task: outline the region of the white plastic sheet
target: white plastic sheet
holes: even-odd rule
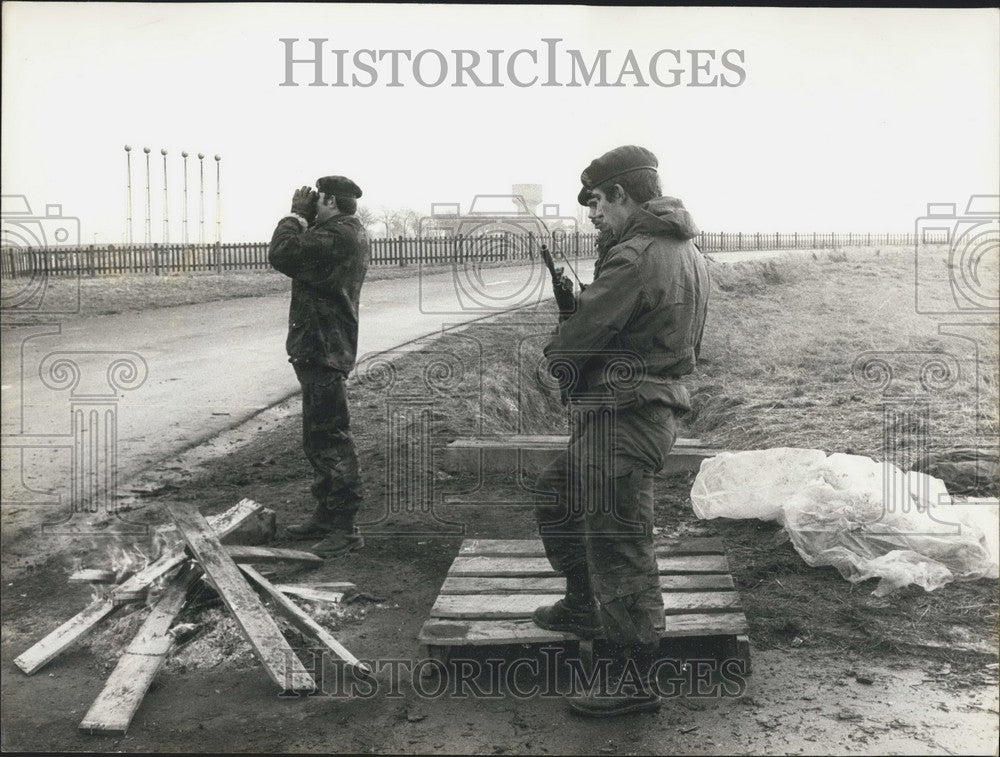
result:
[[[952,501],[942,481],[922,473],[910,472],[860,456],[837,454],[828,456],[821,450],[780,448],[721,454],[703,462],[691,492],[694,511],[701,518],[755,518],[781,522],[798,554],[811,566],[833,566],[850,582],[881,578],[874,594],[881,596],[912,583],[931,591],[951,581],[998,576],[997,534],[1000,521],[995,503]]]

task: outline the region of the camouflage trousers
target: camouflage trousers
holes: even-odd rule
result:
[[[357,453],[350,428],[350,417],[346,394],[344,373],[330,369],[295,366],[296,374],[302,387],[303,443],[304,452],[314,471],[311,492],[317,503],[317,515],[335,527],[350,529],[363,498]]]
[[[537,505],[536,514],[546,554],[553,568],[567,578],[567,601],[576,605],[597,603],[605,635],[612,644],[631,649],[659,644],[659,633],[664,627],[664,610],[653,543],[653,476],[660,470],[677,436],[673,410],[662,404],[624,406],[572,404],[571,436],[568,448],[542,472],[535,486],[538,494],[548,494],[549,503]]]

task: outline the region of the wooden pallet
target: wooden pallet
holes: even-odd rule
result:
[[[446,662],[452,650],[460,647],[581,642],[574,634],[544,630],[530,621],[534,608],[555,602],[564,594],[565,580],[551,569],[540,540],[472,540],[464,541],[418,638],[426,657]],[[655,546],[666,616],[661,638],[721,637],[726,656],[742,659],[745,671],[751,671],[747,623],[729,569],[721,540],[717,538],[658,540]]]

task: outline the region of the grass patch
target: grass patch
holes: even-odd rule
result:
[[[715,446],[737,449],[757,449],[781,446],[810,447],[881,457],[884,437],[882,415],[886,403],[927,409],[926,428],[908,430],[928,432],[932,449],[968,445],[977,437],[997,438],[998,356],[996,333],[990,325],[963,328],[953,335],[938,331],[949,318],[915,313],[913,255],[898,254],[874,256],[863,252],[843,252],[814,259],[794,259],[712,266],[713,293],[699,367],[692,377],[693,409],[686,420],[693,433]],[[862,362],[872,358],[883,361],[892,378],[886,387],[879,385],[880,368],[874,364],[866,375]],[[904,456],[913,433],[900,434]]]

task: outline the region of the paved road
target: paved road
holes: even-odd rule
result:
[[[230,300],[126,314],[86,318],[5,331],[2,348],[3,514],[30,508],[40,514],[109,489],[102,477],[116,463],[120,482],[239,423],[295,393],[299,388],[284,351],[288,298],[284,295]],[[389,350],[408,341],[515,306],[537,302],[550,295],[546,277],[536,266],[475,270],[369,282],[362,292],[359,355]],[[586,282],[592,276],[592,262],[586,262],[580,272]]]
[[[106,477],[116,467],[119,485],[146,469],[212,437],[294,394],[299,388],[284,354],[287,295],[221,301],[134,313],[76,319],[6,331],[2,346],[3,520],[10,527],[12,514],[21,513],[16,522],[51,521],[53,507],[68,513],[68,502],[99,501],[101,493],[113,489]],[[414,339],[512,307],[536,302],[550,294],[547,279],[539,266],[474,270],[368,282],[362,295],[359,355],[387,350]],[[744,252],[721,255],[718,259],[732,261],[769,257],[786,253]],[[592,262],[587,261],[579,272],[584,282],[592,278]]]

